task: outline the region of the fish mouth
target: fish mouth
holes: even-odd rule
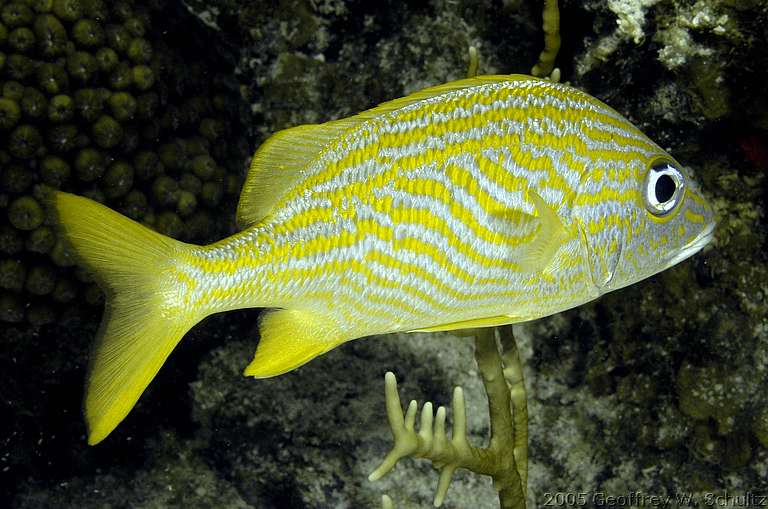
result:
[[[694,255],[706,246],[712,239],[714,235],[714,230],[716,225],[712,223],[699,233],[691,242],[686,245],[678,252],[665,260],[662,258],[659,265],[655,266],[653,270],[636,274],[635,276],[613,284],[609,281],[605,286],[597,288],[600,294],[622,288],[638,282],[661,272]]]
[[[714,235],[715,223],[712,223],[703,230],[699,234],[695,239],[685,246],[669,260],[667,267],[672,266],[694,255],[710,243]]]

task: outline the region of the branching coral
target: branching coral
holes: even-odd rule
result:
[[[388,372],[385,376],[385,396],[388,420],[394,440],[394,445],[379,467],[368,477],[372,482],[383,477],[404,457],[425,458],[441,471],[434,501],[436,508],[443,504],[455,469],[463,468],[479,474],[491,476],[498,492],[501,509],[524,508],[527,477],[527,407],[521,367],[511,327],[497,329],[475,329],[466,333],[475,337],[475,358],[480,369],[489,403],[491,434],[488,446],[483,448],[473,447],[468,441],[465,402],[462,388],[456,387],[453,393],[453,422],[451,438],[446,435],[446,409],[441,405],[434,414],[432,403],[426,402],[421,410],[419,430],[415,427],[418,404],[415,400],[411,400],[404,416],[394,373]],[[501,355],[499,348],[507,347]],[[501,344],[497,346],[497,333]]]
[[[379,467],[369,475],[369,480],[376,481],[391,471],[400,460],[407,457],[428,459],[441,473],[433,504],[438,508],[444,502],[454,471],[461,468],[492,477],[502,509],[525,508],[527,485],[527,425],[528,419],[526,395],[522,369],[511,325],[494,329],[475,329],[463,333],[475,337],[475,358],[481,371],[488,400],[491,425],[491,438],[487,448],[472,447],[468,442],[465,400],[461,387],[455,387],[453,394],[454,419],[451,439],[445,434],[446,409],[441,405],[434,414],[432,402],[426,402],[422,408],[418,433],[415,427],[418,402],[411,400],[404,416],[394,373],[388,371],[385,376],[385,397],[388,420],[394,440],[394,445]],[[559,25],[559,9],[557,0],[546,0],[543,14],[545,37],[545,47],[532,71],[534,75],[559,80],[559,70],[553,67],[560,46]],[[472,78],[478,74],[478,50],[472,45],[469,49],[467,77]],[[393,509],[393,501],[386,494],[382,499],[382,508]]]
[[[531,74],[538,77],[549,77],[555,71],[554,62],[560,48],[561,43],[559,30],[560,26],[560,14],[557,0],[545,0],[543,12],[544,48],[540,54],[538,63],[532,67]],[[559,75],[559,71],[557,76],[552,76],[553,81],[558,81]]]

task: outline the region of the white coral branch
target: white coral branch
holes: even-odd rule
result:
[[[394,373],[388,372],[385,376],[385,396],[388,421],[394,440],[393,446],[380,465],[368,477],[372,482],[383,477],[404,457],[427,458],[441,472],[434,500],[435,507],[442,505],[456,469],[463,468],[479,474],[491,476],[498,492],[502,509],[524,509],[526,504],[524,483],[527,478],[527,415],[522,370],[511,327],[505,327],[495,331],[491,329],[477,329],[470,332],[475,338],[475,356],[489,401],[491,435],[488,447],[480,448],[471,446],[467,439],[466,411],[463,390],[457,386],[453,393],[453,431],[449,440],[445,430],[446,410],[442,405],[433,414],[433,405],[427,401],[422,408],[419,427],[416,431],[417,402],[411,400],[404,415]],[[502,342],[503,362],[496,339],[497,331]]]
[[[466,410],[463,391],[459,386],[455,388],[453,394],[454,421],[450,440],[445,431],[446,410],[442,405],[434,415],[432,402],[425,403],[421,411],[419,431],[415,430],[415,422],[419,404],[414,399],[410,402],[404,416],[397,386],[397,379],[391,371],[385,374],[385,397],[388,420],[394,440],[394,445],[379,467],[370,474],[369,480],[376,481],[391,471],[399,460],[408,457],[424,458],[430,460],[441,472],[433,505],[438,507],[443,503],[454,472],[457,468],[468,468],[474,455],[474,448],[469,445],[466,435]]]

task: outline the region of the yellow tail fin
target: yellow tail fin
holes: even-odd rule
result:
[[[55,192],[50,199],[61,230],[73,248],[80,263],[93,272],[106,295],[104,316],[91,354],[84,405],[89,445],[99,443],[124,419],[180,339],[200,319],[189,306],[183,304],[178,283],[174,281],[174,265],[193,247],[153,231],[91,200],[70,194]]]

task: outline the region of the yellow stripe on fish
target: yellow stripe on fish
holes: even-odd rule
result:
[[[355,338],[398,331],[449,330],[531,320],[567,309],[649,276],[695,253],[709,241],[713,226],[711,207],[681,166],[618,113],[586,94],[568,86],[525,76],[483,76],[430,88],[342,120],[287,129],[269,138],[256,153],[237,210],[242,232],[208,246],[187,245],[156,233],[92,201],[59,192],[51,198],[62,229],[83,264],[94,272],[107,295],[107,306],[89,371],[85,408],[90,443],[100,442],[125,417],[178,341],[196,322],[213,313],[247,307],[272,308],[260,320],[261,339],[246,375],[264,377],[281,374],[342,343]]]

